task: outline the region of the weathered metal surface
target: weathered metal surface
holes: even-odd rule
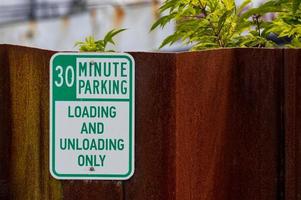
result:
[[[9,105],[10,109],[5,115],[8,114],[10,118],[10,122],[11,126],[9,135],[10,139],[9,146],[9,159],[6,161],[9,162],[9,195],[10,199],[56,199],[61,196],[61,183],[50,177],[48,167],[48,160],[49,127],[48,122],[49,100],[49,72],[49,65],[48,60],[53,52],[39,50],[21,47],[7,46],[6,52],[8,61],[7,66],[0,67],[7,67],[9,72],[7,75],[10,81],[5,84],[11,93],[6,94],[10,99]]]
[[[278,50],[242,49],[230,49],[193,53],[179,54],[177,65],[177,110],[176,114],[177,150],[177,198],[182,199],[210,199],[214,200],[237,199],[251,200],[258,199],[277,199],[278,169],[278,137],[280,133],[280,95],[282,52]]]
[[[135,146],[135,175],[129,180],[124,182],[125,196],[125,200],[133,200],[148,199],[152,200],[165,199],[175,199],[175,182],[176,178],[175,171],[175,156],[176,152],[175,139],[175,66],[175,54],[138,53],[131,53],[135,60],[136,64],[136,96],[135,103],[136,101]]]
[[[49,59],[56,52],[16,46],[0,45],[0,199],[20,199],[24,200],[53,199],[92,199],[121,200],[160,199],[173,200],[230,200],[234,199],[251,200],[300,199],[301,183],[300,158],[301,140],[299,123],[301,107],[299,102],[301,97],[298,87],[301,83],[300,74],[300,50],[246,49],[222,49],[218,50],[176,54],[148,53],[130,53],[136,61],[136,75],[135,174],[130,180],[124,181],[60,181],[53,179],[49,173]]]
[[[10,166],[9,157],[10,141],[11,129],[11,125],[10,121],[11,117],[10,112],[10,88],[8,87],[9,79],[9,70],[7,54],[6,52],[6,48],[2,47],[0,50],[0,199],[7,199],[9,196],[9,164]]]
[[[285,80],[285,98],[284,102],[285,122],[285,147],[286,151],[285,158],[285,176],[286,180],[285,189],[285,200],[301,200],[301,50],[291,49],[286,49],[284,54],[285,58],[285,66],[284,70]]]

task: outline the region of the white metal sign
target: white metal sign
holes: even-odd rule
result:
[[[134,118],[135,86],[134,80],[135,68],[133,58],[128,54],[103,53],[101,54],[77,53],[57,53],[51,58],[50,65],[50,171],[53,177],[60,179],[79,179],[124,180],[129,178],[133,175],[134,169]]]

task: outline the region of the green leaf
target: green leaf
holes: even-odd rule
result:
[[[176,13],[172,13],[174,14],[167,15],[162,17],[155,22],[152,26],[150,30],[151,31],[152,31],[158,27],[159,26],[163,27],[169,22],[176,17]]]
[[[116,30],[114,29],[110,31],[105,35],[104,39],[95,41],[94,37],[90,36],[86,37],[84,42],[81,42],[79,41],[75,43],[75,46],[78,46],[80,51],[85,52],[104,52],[108,51],[106,49],[107,44],[110,43],[115,44],[114,40],[113,42],[113,37],[122,32],[126,30],[127,29],[118,29]],[[108,50],[111,51],[113,50]]]
[[[104,40],[104,45],[106,48],[107,43],[111,43],[111,44],[115,45],[114,40],[113,42],[113,37],[120,33],[121,32],[125,31],[127,29],[120,29],[116,30],[114,29],[110,31],[105,35],[105,36],[103,40]]]
[[[300,38],[294,38],[291,43],[291,44],[286,45],[291,48],[301,48],[301,42]]]
[[[171,35],[164,39],[164,40],[160,46],[159,49],[160,49],[167,45],[167,44],[171,44],[170,45],[174,43],[177,39],[178,38],[176,34],[173,34]]]
[[[164,4],[160,7],[160,13],[161,13],[169,9],[172,10],[173,10],[173,8],[177,5],[178,1],[179,0],[166,0]]]
[[[217,30],[218,30],[218,34],[220,32],[229,14],[230,15],[231,14],[233,10],[226,10],[228,11],[224,12],[224,14],[219,18]]]
[[[293,13],[296,13],[299,8],[300,4],[301,4],[301,0],[293,0]]]
[[[280,12],[282,11],[281,2],[276,0],[271,0],[261,5],[260,7],[251,9],[241,15],[241,19],[248,18],[254,15],[263,15],[267,13],[274,12]]]
[[[247,9],[245,8],[253,1],[251,0],[244,0],[242,4],[238,7],[237,12],[239,14],[245,10],[243,9]]]
[[[227,10],[232,10],[235,6],[235,4],[233,0],[222,0],[222,4],[223,2]]]

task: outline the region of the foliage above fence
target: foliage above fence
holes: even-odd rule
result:
[[[176,22],[176,29],[174,33],[166,38],[160,46],[170,45],[180,40],[187,45],[192,45],[192,50],[197,50],[209,48],[228,47],[278,47],[280,39],[287,47],[301,47],[301,17],[300,0],[270,0],[256,8],[251,8],[252,0],[246,0],[238,7],[234,0],[166,0],[160,9],[160,13],[163,15],[158,21],[154,23],[151,29],[152,30],[158,27],[163,27],[167,24],[172,21]],[[268,20],[268,15],[273,17]]]
[[[76,44],[74,45],[78,46],[80,51],[83,52],[114,52],[114,50],[107,50],[108,43],[109,44],[115,45],[113,38],[120,33],[126,30],[127,29],[113,29],[106,34],[103,39],[97,40],[92,36],[87,36],[84,42],[76,42]]]

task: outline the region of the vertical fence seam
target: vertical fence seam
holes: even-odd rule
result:
[[[285,188],[285,137],[285,88],[285,62],[284,49],[281,49],[281,62],[282,62],[280,70],[280,103],[279,101],[280,107],[280,127],[278,143],[278,185],[278,192],[277,199],[280,200],[284,200]]]
[[[12,127],[13,126],[11,121],[12,117],[12,101],[11,78],[11,74],[9,54],[9,50],[10,46],[9,45],[5,45],[5,64],[7,68],[7,73],[8,93],[8,97],[7,99],[8,103],[7,103],[9,107],[8,106],[9,113],[7,113],[7,116],[9,120],[6,122],[9,124],[7,124],[9,132],[10,133],[6,133],[9,135],[7,143],[8,143],[7,150],[7,154],[8,152],[10,156],[11,155],[12,137],[11,139]],[[11,172],[10,168],[11,163],[9,159],[8,164],[8,197],[11,198]],[[10,159],[12,158],[10,157],[9,157]]]

